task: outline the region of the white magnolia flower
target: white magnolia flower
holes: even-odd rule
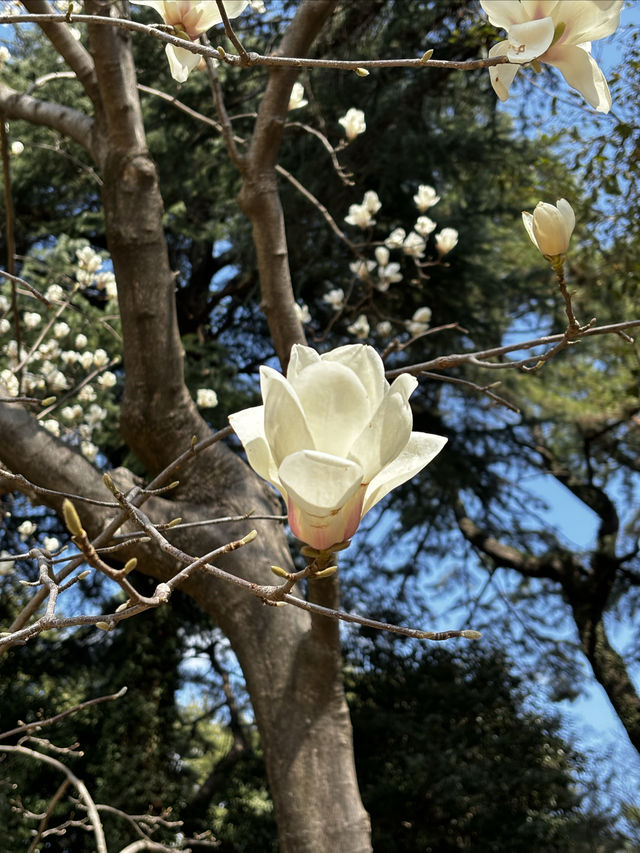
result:
[[[82,454],[88,461],[93,462],[96,460],[99,449],[96,445],[86,439],[80,443],[80,449]]]
[[[90,403],[95,401],[97,396],[95,391],[93,387],[89,384],[82,387],[78,393],[77,397],[80,402]]]
[[[54,369],[46,374],[45,379],[50,389],[55,392],[67,389],[69,386],[69,382],[63,373],[59,369]]]
[[[106,351],[101,348],[97,348],[93,356],[93,362],[96,367],[102,367],[106,365],[109,361],[109,357]]]
[[[53,302],[59,302],[63,300],[65,294],[63,289],[59,284],[54,284],[47,288],[45,293],[45,297],[48,301]]]
[[[338,120],[340,125],[344,128],[348,142],[366,131],[365,115],[363,111],[355,108],[350,108],[345,115]]]
[[[56,339],[61,339],[67,336],[71,330],[68,324],[63,321],[61,321],[54,324],[53,329],[53,334]]]
[[[418,234],[412,231],[407,236],[404,241],[402,246],[404,253],[416,258],[420,258],[424,256],[426,245],[425,240]]]
[[[44,539],[44,547],[47,551],[52,552],[56,552],[60,547],[60,542],[56,537],[52,537],[46,536]]]
[[[75,337],[75,346],[78,350],[83,348],[87,346],[88,340],[84,334],[80,333]]]
[[[107,416],[107,410],[95,403],[92,403],[89,407],[85,414],[85,422],[92,427],[98,426]]]
[[[10,153],[14,156],[18,156],[22,154],[24,150],[24,145],[21,141],[17,140],[12,142],[10,148]]]
[[[528,63],[544,62],[558,68],[569,86],[580,92],[590,105],[598,111],[608,113],[611,107],[611,97],[605,77],[590,53],[591,42],[612,34],[618,28],[623,0],[480,0],[491,24],[507,31],[507,40],[494,45],[489,52],[489,57],[507,56],[509,63],[489,68],[492,86],[501,100],[508,99],[509,88],[518,71],[518,66]]]
[[[400,271],[400,263],[393,262],[385,266],[378,266],[378,280],[375,284],[375,287],[382,292],[386,292],[391,284],[401,281],[403,277]]]
[[[358,278],[362,280],[367,280],[371,271],[377,266],[374,260],[357,260],[350,263],[349,267],[352,273]]]
[[[555,206],[549,203],[539,202],[534,210],[533,214],[523,211],[522,215],[524,225],[531,240],[546,259],[564,255],[568,249],[571,236],[575,226],[575,214],[570,204],[564,199],[560,199]]]
[[[297,109],[305,106],[308,104],[308,100],[304,98],[305,93],[303,85],[300,82],[296,81],[293,85],[288,106],[289,111]]]
[[[433,232],[437,226],[435,222],[426,216],[419,216],[414,226],[414,230],[420,235],[425,238]]]
[[[98,385],[103,389],[109,389],[115,386],[117,382],[117,378],[115,374],[111,371],[107,370],[102,373],[96,380]]]
[[[344,292],[342,288],[335,288],[323,295],[323,301],[332,307],[333,311],[338,311],[343,307],[344,301]]]
[[[374,254],[377,262],[379,266],[384,267],[388,265],[390,256],[389,249],[385,246],[378,246],[375,250]]]
[[[419,185],[417,193],[413,197],[414,202],[419,211],[423,213],[431,207],[438,203],[440,197],[436,195],[435,189],[429,185]]]
[[[100,268],[103,262],[101,256],[95,252],[91,246],[86,246],[76,250],[76,256],[80,267],[85,271],[89,273],[97,272]]]
[[[23,315],[23,320],[24,324],[27,329],[32,329],[37,327],[40,323],[42,319],[41,315],[36,312],[25,312]]]
[[[11,327],[11,323],[7,318],[2,318],[0,321],[0,335],[3,335],[10,331]]]
[[[266,14],[266,8],[264,0],[249,0],[249,4],[252,10],[260,14]]]
[[[37,528],[36,524],[29,520],[26,520],[17,527],[17,531],[19,534],[21,540],[24,541],[30,536],[36,532]]]
[[[154,0],[134,0],[139,5],[150,6],[158,12],[166,24],[173,26],[179,36],[187,40],[195,41],[210,28],[222,21],[216,0]],[[183,48],[168,44],[165,48],[172,77],[179,83],[185,82],[191,72],[200,62],[201,56]],[[224,6],[227,17],[231,19],[240,15],[247,5],[249,0],[225,0]]]
[[[428,329],[431,319],[432,313],[430,308],[424,305],[415,311],[410,321],[405,321],[405,327],[412,336],[420,335]]]
[[[5,390],[7,395],[13,397],[17,397],[19,393],[19,383],[15,375],[7,368],[0,371],[0,384],[5,387],[2,389]]]
[[[349,224],[359,227],[363,229],[367,228],[375,223],[370,210],[363,204],[350,204],[348,215],[345,217],[345,221]]]
[[[386,338],[390,336],[392,331],[392,325],[390,321],[385,320],[380,322],[376,326],[376,333],[382,337]]]
[[[0,48],[0,65],[6,63],[10,59],[11,55],[10,51],[6,46],[2,45]]]
[[[10,557],[12,556],[7,550],[2,550],[0,553],[0,576],[5,576],[10,574],[14,570],[15,566],[15,561]]]
[[[435,235],[436,248],[441,256],[445,255],[453,249],[458,244],[458,230],[451,228],[445,228]]]
[[[60,426],[58,421],[52,418],[42,421],[42,426],[49,432],[56,437],[60,437]]]
[[[294,308],[299,320],[303,325],[311,322],[311,317],[310,312],[308,306],[304,303],[299,304],[294,302]]]
[[[309,347],[293,345],[286,378],[269,367],[261,367],[261,387],[264,404],[232,415],[229,420],[244,446],[250,464],[255,471],[278,489],[286,500],[291,530],[298,538],[313,548],[326,551],[354,535],[363,516],[394,488],[414,476],[434,458],[447,441],[444,437],[412,432],[412,415],[408,400],[418,381],[407,374],[399,376],[390,387],[386,380],[382,361],[373,348],[362,345],[343,346],[321,356]]]
[[[362,204],[372,215],[378,212],[381,207],[381,203],[378,196],[376,192],[370,190],[365,192]]]
[[[369,336],[370,331],[370,327],[367,316],[364,314],[360,314],[354,322],[347,327],[347,331],[358,339],[363,340]]]
[[[205,388],[201,388],[197,390],[196,402],[198,407],[203,408],[212,408],[218,406],[218,398],[216,393],[213,389]]]
[[[0,312],[5,313],[9,310],[10,304],[8,299],[5,295],[0,295]]]
[[[84,370],[88,370],[92,367],[94,359],[94,354],[90,351],[84,351],[80,356],[78,360],[80,364]]]
[[[402,249],[406,235],[405,229],[398,227],[392,231],[385,241],[385,246],[390,249]]]
[[[83,412],[82,408],[77,405],[72,406],[66,406],[61,409],[60,414],[62,418],[66,421],[72,421],[78,417],[82,416]]]

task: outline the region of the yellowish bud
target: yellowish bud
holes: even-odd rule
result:
[[[273,573],[277,576],[288,580],[291,576],[289,572],[282,568],[278,566],[273,565],[269,567]]]
[[[360,77],[364,77],[369,76],[370,72],[365,68],[361,67],[357,67],[354,72]]]
[[[168,529],[174,527],[178,525],[182,522],[182,518],[181,517],[177,517],[173,519],[166,525],[167,530]]]
[[[336,573],[338,569],[338,565],[333,565],[315,573],[314,572],[314,577],[319,578],[325,578],[330,576]]]
[[[136,568],[138,560],[135,557],[128,560],[123,567],[123,571],[125,575],[128,574]]]
[[[68,498],[65,498],[63,505],[63,514],[66,526],[72,535],[79,537],[83,537],[85,533],[74,505]]]
[[[460,632],[460,636],[466,639],[478,639],[482,636],[481,632],[474,630],[464,630]]]
[[[110,631],[112,627],[110,623],[103,621],[98,621],[100,622],[95,623],[97,628],[98,628],[105,631]]]
[[[240,540],[243,544],[247,544],[253,541],[257,536],[257,530],[253,529],[245,536]]]
[[[56,396],[50,396],[40,401],[41,406],[45,407],[53,404],[56,400]]]
[[[432,58],[434,51],[433,49],[430,49],[425,52],[421,58],[421,62],[426,62],[430,60]]]

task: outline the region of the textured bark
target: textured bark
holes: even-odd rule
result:
[[[241,590],[205,575],[196,575],[183,586],[227,634],[243,669],[261,736],[283,853],[363,853],[370,850],[369,821],[360,799],[354,767],[350,723],[340,675],[341,656],[338,627],[292,607],[270,608]],[[193,434],[203,437],[209,430],[190,398],[183,379],[183,358],[176,320],[174,284],[162,228],[162,205],[155,166],[147,150],[128,35],[119,29],[88,27],[101,113],[100,163],[104,180],[104,203],[108,245],[116,272],[123,329],[126,382],[121,419],[123,437],[151,474],[163,468],[190,445]],[[217,444],[180,471],[181,487],[168,499],[154,498],[145,506],[156,522],[180,515],[186,521],[223,515],[272,513],[277,505],[272,491],[229,449]],[[82,457],[49,434],[20,406],[0,404],[0,458],[6,466],[41,486],[108,500],[100,474]],[[258,583],[272,582],[269,564],[293,568],[282,528],[256,521],[259,537],[251,546],[226,556],[219,566]],[[172,541],[189,553],[200,555],[248,531],[249,525],[217,525],[172,532]],[[174,576],[177,566],[165,555],[139,544],[135,549],[139,570],[162,581]],[[112,511],[89,504],[77,504],[83,524],[92,536],[101,531]],[[315,597],[337,596],[334,583],[327,581],[312,592]],[[57,105],[51,106],[51,124],[64,133],[66,125],[54,116]],[[117,482],[132,481],[126,470],[113,475]],[[93,121],[85,117],[68,116],[69,131],[73,123]],[[88,2],[88,11],[105,13],[104,6]],[[61,498],[51,497],[49,504],[59,511]]]

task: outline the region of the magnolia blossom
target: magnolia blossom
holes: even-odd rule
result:
[[[501,100],[508,99],[509,88],[517,73],[520,64],[543,62],[558,68],[569,86],[580,92],[590,105],[598,111],[608,113],[611,107],[611,97],[605,77],[590,53],[591,42],[612,34],[617,29],[623,2],[619,0],[481,0],[481,4],[492,25],[507,30],[507,40],[494,45],[489,52],[489,57],[506,56],[510,63],[489,68],[492,86]]]
[[[523,211],[522,215],[524,225],[531,240],[545,258],[552,258],[563,255],[567,252],[570,240],[575,224],[575,214],[570,204],[564,199],[559,199],[556,206],[543,202],[538,202],[533,214]]]
[[[333,311],[338,311],[343,307],[344,301],[344,292],[342,288],[335,288],[323,295],[323,301],[332,307]]]
[[[424,256],[426,245],[425,240],[419,235],[412,231],[407,236],[404,241],[402,246],[404,253],[416,258],[420,258]]]
[[[55,537],[44,536],[44,546],[47,551],[53,552],[57,551],[60,547],[60,541]]]
[[[417,194],[413,196],[414,203],[420,212],[423,213],[431,207],[438,203],[440,197],[436,195],[435,189],[431,186],[427,185],[419,185]]]
[[[363,111],[355,108],[350,108],[345,115],[338,120],[340,125],[344,128],[348,142],[351,141],[359,135],[366,131],[365,115]]]
[[[82,333],[76,335],[75,341],[75,345],[77,349],[82,349],[87,345],[88,341],[87,337]]]
[[[366,280],[369,278],[369,274],[376,266],[375,261],[369,260],[357,260],[350,263],[349,267],[352,273],[361,280]]]
[[[375,191],[370,190],[365,192],[362,203],[365,208],[372,214],[376,214],[381,207],[381,203],[377,194]]]
[[[439,233],[435,235],[436,248],[441,256],[446,254],[452,250],[458,243],[458,230],[451,228],[443,228]]]
[[[24,324],[27,329],[32,329],[37,327],[40,323],[42,319],[41,315],[36,312],[25,312],[23,315],[23,320]]]
[[[415,475],[434,458],[447,441],[441,436],[412,432],[412,415],[408,400],[418,381],[408,374],[400,375],[390,387],[385,378],[382,360],[372,347],[361,345],[342,346],[321,356],[310,348],[296,345],[292,349],[286,379],[270,367],[261,367],[261,385],[263,405],[236,413],[228,419],[244,446],[250,466],[279,490],[286,502],[291,530],[299,539],[318,550],[330,551],[333,545],[347,541],[356,531],[363,516],[389,492]]]
[[[405,321],[405,327],[412,336],[416,336],[426,331],[429,327],[432,314],[430,307],[424,306],[415,311],[410,321]]]
[[[385,241],[385,246],[390,249],[399,249],[403,248],[404,241],[406,236],[406,232],[403,228],[399,227],[392,231]]]
[[[305,106],[308,104],[308,100],[304,96],[305,93],[303,85],[299,82],[295,82],[292,88],[288,108],[289,111],[297,109]]]
[[[99,448],[94,444],[90,441],[86,440],[80,442],[80,449],[82,454],[89,462],[93,462],[96,460],[99,450]]]
[[[3,317],[0,321],[0,335],[4,335],[11,330],[11,324],[9,320]]]
[[[134,0],[139,5],[150,6],[158,12],[166,24],[174,27],[177,35],[187,40],[195,41],[210,28],[222,21],[216,0],[143,0]],[[191,72],[200,62],[201,56],[183,48],[168,44],[165,48],[172,77],[179,83],[185,82]],[[249,0],[224,0],[224,8],[228,18],[234,18],[241,14]]]
[[[111,371],[106,370],[97,379],[97,384],[103,389],[109,389],[115,386],[117,382],[117,378],[115,374]]]
[[[348,215],[344,218],[347,223],[364,229],[376,223],[372,217],[372,214],[365,204],[350,204]]]
[[[377,334],[384,338],[389,337],[392,331],[392,325],[390,321],[385,320],[378,323],[375,329]]]
[[[19,140],[15,140],[17,141],[12,142],[10,148],[10,153],[15,156],[18,156],[23,153],[24,149],[24,144]]]
[[[374,254],[377,262],[379,266],[384,267],[388,265],[390,257],[389,249],[385,246],[378,246],[375,250]]]
[[[400,271],[400,264],[393,262],[385,266],[378,266],[378,280],[375,284],[376,289],[382,292],[386,292],[391,284],[401,281],[403,277]]]
[[[2,45],[0,48],[0,64],[7,63],[11,56],[10,50],[6,46]]]
[[[420,235],[425,238],[433,232],[437,226],[435,222],[426,216],[419,216],[414,226],[414,230]]]
[[[299,320],[302,324],[307,324],[311,322],[311,317],[310,312],[308,306],[304,303],[299,304],[294,302],[294,308],[297,316]]]
[[[27,538],[35,533],[37,529],[37,525],[33,522],[29,520],[26,520],[17,527],[17,531],[22,541],[26,540]]]
[[[370,331],[370,327],[367,316],[364,314],[360,314],[354,322],[346,328],[348,332],[361,340],[366,339],[369,335]]]
[[[213,389],[205,388],[201,388],[197,390],[196,399],[197,406],[201,408],[212,408],[218,406],[218,398],[216,393]]]
[[[47,419],[41,422],[41,425],[49,432],[58,438],[60,435],[60,426],[57,420],[53,419]]]

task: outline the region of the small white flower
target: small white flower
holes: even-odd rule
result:
[[[419,185],[417,194],[413,196],[414,202],[419,211],[423,213],[431,207],[438,203],[440,197],[436,195],[435,189],[429,185]]]
[[[96,445],[89,441],[84,440],[80,444],[80,449],[82,454],[88,461],[93,462],[96,460],[99,449]]]
[[[345,221],[349,224],[365,229],[374,224],[375,222],[369,209],[363,204],[350,204],[348,215],[345,217]]]
[[[106,390],[111,388],[115,386],[117,382],[117,378],[115,374],[111,371],[106,371],[97,378],[97,384],[102,388]]]
[[[47,551],[52,552],[56,552],[60,547],[60,542],[56,537],[52,537],[46,536],[44,539],[44,547]]]
[[[98,348],[93,355],[93,362],[96,367],[102,367],[106,365],[109,361],[109,357],[106,351],[102,348]]]
[[[80,355],[79,362],[84,370],[89,370],[93,364],[94,358],[94,354],[87,350]]]
[[[288,106],[289,111],[301,108],[308,104],[308,100],[304,98],[305,93],[303,85],[300,82],[296,81],[293,85]]]
[[[10,304],[8,298],[3,295],[0,295],[0,313],[5,313],[9,310]]]
[[[303,324],[307,324],[311,322],[311,317],[308,306],[304,303],[300,304],[294,302],[294,307],[299,320]]]
[[[378,290],[382,292],[386,292],[391,284],[401,281],[403,277],[400,271],[400,264],[393,262],[384,267],[378,267],[378,281],[375,285]]]
[[[359,339],[364,339],[368,337],[370,332],[370,328],[367,316],[364,314],[360,314],[354,323],[347,327],[347,331]]]
[[[3,317],[0,321],[0,335],[5,334],[11,330],[11,324],[9,320]]]
[[[214,390],[207,388],[201,388],[197,390],[196,402],[198,407],[203,408],[212,408],[218,406],[218,398],[216,393]]]
[[[9,397],[17,397],[19,393],[19,382],[13,373],[9,369],[0,370],[0,382],[5,388]]]
[[[81,407],[71,406],[66,406],[61,409],[60,414],[63,419],[67,421],[72,421],[78,416],[76,410],[80,407],[80,416],[82,413]]]
[[[555,206],[549,203],[539,202],[534,210],[533,214],[526,212],[522,213],[523,223],[532,242],[546,258],[551,258],[564,255],[568,250],[569,244],[575,225],[575,214],[570,204],[564,199],[560,199]]]
[[[42,319],[41,315],[36,312],[25,312],[23,315],[23,320],[24,324],[27,329],[32,329],[37,327],[40,323]]]
[[[432,313],[430,307],[424,306],[415,311],[411,320],[409,321],[405,321],[405,327],[412,336],[420,335],[428,329],[431,319]]]
[[[15,566],[15,561],[10,559],[12,555],[8,551],[4,550],[0,552],[0,576],[5,576],[10,574],[14,570]]]
[[[68,380],[60,370],[54,369],[45,376],[47,383],[52,391],[60,391],[69,387]]]
[[[65,367],[69,367],[73,366],[77,362],[80,357],[80,353],[73,350],[69,350],[65,351],[61,351],[60,358]]]
[[[370,190],[365,192],[362,204],[372,215],[378,212],[381,207],[381,203],[377,194],[375,191]]]
[[[434,231],[437,226],[435,222],[426,216],[419,216],[413,229],[424,238],[428,236]]]
[[[399,227],[393,230],[384,242],[386,247],[390,249],[399,249],[403,248],[406,233],[404,229]]]
[[[96,393],[92,386],[89,384],[82,387],[78,393],[77,397],[79,401],[89,403],[96,401]]]
[[[335,288],[323,295],[323,301],[332,307],[334,311],[338,311],[343,307],[344,301],[344,292],[342,288]]]
[[[46,290],[45,294],[45,298],[50,302],[59,302],[63,300],[65,294],[63,288],[57,284],[53,284]]]
[[[53,334],[56,339],[61,339],[67,336],[70,332],[70,328],[68,324],[63,321],[54,324],[53,329]]]
[[[380,322],[376,326],[376,333],[382,337],[386,338],[389,337],[392,331],[392,325],[390,321],[385,320]]]
[[[84,334],[81,333],[76,336],[75,341],[75,346],[77,350],[83,349],[87,346],[88,340]]]
[[[35,533],[37,529],[37,525],[30,520],[26,520],[20,524],[17,528],[17,533],[18,531],[21,540],[24,541]]]
[[[10,149],[10,153],[14,156],[18,156],[22,154],[24,150],[24,145],[21,141],[17,140],[11,143]]]
[[[249,5],[252,10],[259,14],[266,14],[266,8],[264,0],[249,0]]]
[[[409,255],[416,258],[420,258],[424,256],[426,245],[425,240],[418,234],[412,231],[405,239],[402,247],[405,254]]]
[[[4,46],[0,46],[0,64],[4,64],[10,59],[11,55],[10,51],[7,47],[3,45]]]
[[[345,115],[338,120],[340,125],[344,128],[348,142],[366,131],[365,115],[363,111],[355,108],[350,108]]]
[[[95,252],[91,246],[86,246],[76,251],[76,255],[80,268],[90,273],[98,272],[102,264],[102,258]]]
[[[92,403],[85,414],[85,420],[87,424],[93,427],[98,426],[107,415],[107,411],[96,403]]]
[[[441,256],[446,254],[452,250],[458,243],[458,230],[451,228],[444,228],[435,236],[436,248]]]
[[[390,256],[388,248],[384,246],[378,246],[375,250],[374,254],[377,262],[381,267],[385,267],[389,262],[389,258]]]
[[[49,432],[56,437],[60,437],[60,426],[57,420],[52,418],[42,421],[42,426]]]
[[[369,277],[369,273],[374,269],[376,265],[375,261],[369,260],[365,261],[361,260],[357,260],[350,263],[349,268],[354,275],[361,280],[367,280]]]

